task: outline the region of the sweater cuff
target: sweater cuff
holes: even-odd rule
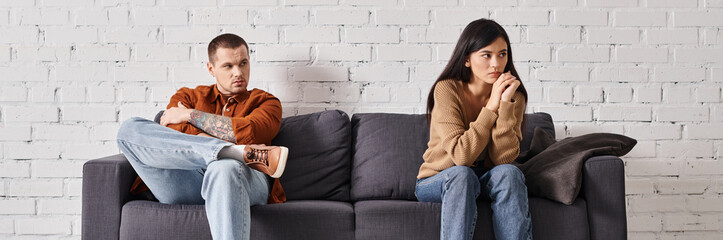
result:
[[[516,103],[509,102],[505,101],[500,101],[500,106],[498,110],[499,116],[497,120],[497,125],[501,127],[512,127],[515,123],[517,119],[516,118],[514,110],[515,106]]]
[[[500,102],[500,106],[499,107],[498,112],[500,115],[500,117],[505,117],[509,114],[513,114],[515,103],[501,100]]]
[[[494,112],[490,110],[485,107],[483,107],[478,116],[475,122],[479,123],[480,124],[486,129],[492,129],[498,117],[497,113]]]

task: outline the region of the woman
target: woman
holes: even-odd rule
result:
[[[430,138],[418,176],[415,193],[420,202],[442,202],[441,228],[440,239],[472,239],[477,214],[476,199],[480,194],[492,202],[494,234],[497,240],[516,239],[532,239],[531,222],[524,176],[518,168],[509,164],[518,156],[522,122],[527,98],[527,94],[513,65],[512,52],[508,36],[502,27],[492,20],[480,19],[470,23],[463,31],[448,64],[431,89],[428,99],[427,110],[430,126]]]

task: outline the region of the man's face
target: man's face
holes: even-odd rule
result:
[[[228,48],[217,48],[215,55],[215,61],[207,63],[207,67],[211,75],[216,78],[217,86],[220,93],[226,97],[228,97],[242,93],[246,91],[248,86],[250,69],[248,50],[244,45],[234,49]]]

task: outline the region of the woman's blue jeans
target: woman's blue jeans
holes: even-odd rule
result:
[[[218,153],[222,149],[233,144],[215,138],[198,136],[185,134],[160,125],[152,121],[140,118],[133,118],[124,122],[119,130],[117,140],[119,147],[134,169],[161,203],[170,204],[205,204],[206,212],[213,239],[250,239],[250,206],[266,204],[269,193],[269,181],[265,174],[247,167],[245,163],[234,159],[218,159]]]
[[[482,189],[482,198],[491,200],[491,206],[493,213],[492,218],[495,237],[498,240],[527,240],[532,239],[531,222],[528,206],[528,198],[524,175],[517,167],[509,164],[505,164],[497,166],[486,172],[480,168],[472,168],[464,166],[455,166],[447,169],[433,176],[417,180],[415,194],[420,202],[442,202],[440,238],[444,240],[463,239],[472,239],[476,222],[477,212],[476,200]]]

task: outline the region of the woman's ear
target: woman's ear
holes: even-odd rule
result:
[[[467,68],[471,67],[470,60],[469,62],[469,57],[467,57],[465,63],[465,67],[469,67]]]

